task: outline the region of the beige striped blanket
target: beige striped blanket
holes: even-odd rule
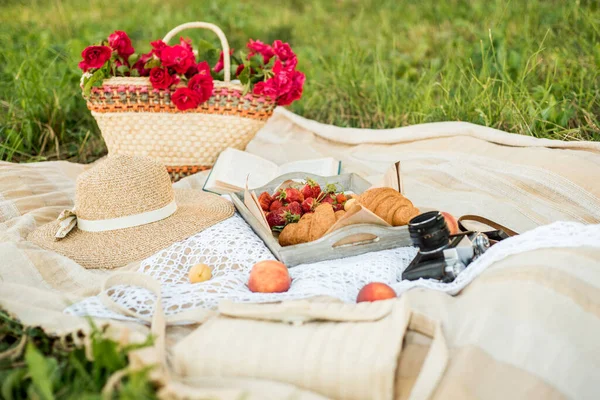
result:
[[[448,211],[456,215],[473,214],[482,215],[521,232],[556,221],[572,221],[588,224],[600,224],[600,143],[551,141],[511,134],[462,122],[435,123],[381,131],[338,128],[307,120],[280,108],[267,125],[248,146],[249,151],[278,163],[301,159],[331,156],[342,160],[344,172],[356,172],[376,183],[392,162],[401,161],[406,195],[417,205]],[[564,248],[559,247],[515,255],[494,264],[457,296],[421,289],[408,291],[403,297],[415,311],[440,321],[450,350],[449,363],[433,395],[436,399],[459,398],[513,399],[552,398],[594,399],[600,397],[600,247]],[[73,205],[75,179],[87,166],[63,162],[47,162],[27,164],[0,163],[0,305],[29,325],[39,325],[58,335],[89,328],[85,319],[61,313],[66,306],[98,292],[100,284],[109,272],[85,269],[63,256],[42,249],[24,240],[33,229],[56,218],[60,211]],[[302,393],[283,384],[254,381],[237,376],[212,388],[213,398],[230,398],[231,393],[249,393],[256,398],[278,398],[272,394]],[[399,361],[398,375],[408,388],[415,380],[430,344],[418,334],[408,333]],[[127,340],[139,340],[149,329],[140,324],[110,321],[111,326],[121,339],[124,328],[128,333]],[[192,331],[193,327],[172,327],[167,332],[168,350]],[[206,175],[200,174],[176,183],[182,187],[200,188]],[[406,390],[399,390],[393,396],[405,399]],[[135,263],[121,270],[135,269]]]

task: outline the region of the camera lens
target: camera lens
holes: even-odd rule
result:
[[[422,253],[428,253],[443,250],[449,243],[449,239],[450,233],[443,216],[439,211],[431,211],[419,215],[410,220],[408,227],[413,244],[418,247]]]

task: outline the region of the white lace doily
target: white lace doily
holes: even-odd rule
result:
[[[401,274],[416,254],[416,248],[406,247],[369,253],[353,257],[300,265],[289,269],[293,284],[286,293],[263,294],[251,292],[246,285],[250,270],[255,263],[262,260],[275,259],[266,246],[239,215],[234,216],[187,239],[176,243],[143,261],[138,272],[149,275],[160,282],[165,314],[170,315],[197,307],[216,308],[220,300],[225,299],[241,302],[269,302],[304,298],[322,295],[335,297],[347,302],[354,302],[359,290],[366,284],[372,282],[383,282],[392,286],[399,295],[415,286],[443,291],[455,295],[490,265],[510,255],[541,248],[557,247],[600,246],[600,225],[585,225],[569,222],[554,223],[506,240],[494,246],[459,275],[454,282],[445,283],[429,280],[401,281]],[[118,303],[143,315],[151,315],[154,306],[155,296],[145,289],[125,285],[112,287],[108,293]],[[69,307],[64,311],[72,315],[131,320],[135,319],[114,312],[105,307],[95,295]],[[189,267],[199,263],[204,263],[213,266],[213,278],[206,282],[191,285],[188,281]]]

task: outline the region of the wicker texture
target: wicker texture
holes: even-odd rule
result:
[[[78,217],[88,220],[99,220],[117,218],[159,209],[171,203],[174,198],[174,193],[170,179],[164,171],[164,167],[159,163],[146,159],[123,156],[111,156],[107,161],[102,162],[79,176],[77,180],[75,204]]]
[[[191,110],[179,110],[171,101],[171,96],[175,91],[177,87],[167,90],[159,90],[152,88],[148,78],[143,77],[123,78],[116,78],[104,79],[102,87],[95,87],[87,99],[88,108],[92,111],[97,113],[108,112],[159,112],[182,113],[200,113],[226,115],[231,115],[265,121],[272,115],[275,105],[268,97],[248,93],[244,95],[242,86],[238,84],[215,81],[213,95],[206,102]],[[178,87],[185,86],[180,84]]]
[[[79,217],[97,220],[133,215],[158,209],[167,204],[174,198],[177,204],[177,211],[170,216],[161,220],[134,227],[100,232],[86,232],[75,227],[64,239],[58,240],[54,237],[59,225],[58,221],[53,221],[38,228],[29,235],[28,239],[42,247],[64,255],[86,268],[115,268],[143,259],[176,242],[184,239],[232,216],[235,210],[230,202],[215,195],[190,189],[173,189],[167,172],[161,164],[146,158],[118,155],[110,156],[104,161],[80,176],[77,183],[75,207]]]
[[[168,167],[191,166],[212,166],[221,152],[228,146],[243,150],[259,129],[263,126],[263,122],[247,118],[240,118],[235,116],[193,113],[155,113],[151,112],[137,113],[93,113],[102,132],[110,154],[121,154],[141,156],[147,156],[162,163]],[[217,134],[220,129],[224,129]]]
[[[153,89],[148,77],[116,77],[104,80],[101,87],[94,87],[90,95],[86,97],[87,105],[97,122],[110,154],[121,154],[151,157],[167,166],[172,181],[212,166],[221,152],[228,147],[244,150],[246,146],[272,114],[276,105],[274,99],[249,93],[244,94],[242,85],[230,81],[230,65],[229,46],[223,33],[216,25],[200,22],[193,22],[177,26],[163,38],[165,44],[180,31],[191,28],[209,29],[216,33],[220,40],[224,55],[224,81],[215,81],[213,93],[209,100],[194,109],[181,111],[171,101],[171,96],[177,88],[162,90]]]

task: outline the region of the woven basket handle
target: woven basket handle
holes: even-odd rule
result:
[[[175,35],[184,30],[194,28],[207,29],[212,31],[219,37],[224,57],[224,82],[230,82],[231,73],[230,66],[230,48],[226,37],[222,30],[217,26],[213,24],[204,22],[188,22],[180,25],[174,28],[164,36],[163,41],[167,44]]]

